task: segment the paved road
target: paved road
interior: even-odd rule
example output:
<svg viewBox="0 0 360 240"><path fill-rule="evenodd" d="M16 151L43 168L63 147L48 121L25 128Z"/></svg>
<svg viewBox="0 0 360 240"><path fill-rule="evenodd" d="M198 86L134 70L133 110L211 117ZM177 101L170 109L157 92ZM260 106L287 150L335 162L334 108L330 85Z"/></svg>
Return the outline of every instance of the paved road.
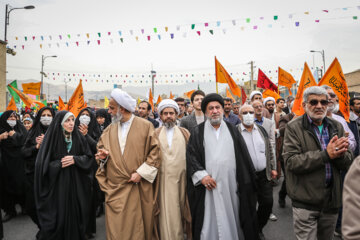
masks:
<svg viewBox="0 0 360 240"><path fill-rule="evenodd" d="M280 185L274 187L274 198L273 213L278 217L278 221L269 221L265 227L263 232L267 240L291 240L295 239L292 223L292 217L291 202L287 197L286 202L286 208L280 208L278 204L278 193L280 186ZM4 232L5 236L4 240L31 240L35 239L35 235L37 231L36 226L32 222L28 216L19 216L4 224ZM94 240L106 240L105 229L105 223L104 216L97 219L97 234ZM339 237L334 239L339 240Z"/></svg>

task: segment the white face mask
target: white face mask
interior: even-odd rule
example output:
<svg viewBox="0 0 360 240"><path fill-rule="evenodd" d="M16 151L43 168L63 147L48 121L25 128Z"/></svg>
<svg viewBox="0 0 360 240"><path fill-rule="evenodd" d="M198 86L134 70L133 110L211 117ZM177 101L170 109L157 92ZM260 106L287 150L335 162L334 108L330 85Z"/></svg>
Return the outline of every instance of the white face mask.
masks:
<svg viewBox="0 0 360 240"><path fill-rule="evenodd" d="M80 124L87 125L89 124L91 119L90 118L90 117L86 115L82 115L82 117L81 115L79 119L80 123Z"/></svg>
<svg viewBox="0 0 360 240"><path fill-rule="evenodd" d="M16 126L17 123L16 120L7 120L7 122L9 125L9 126L13 128L15 126Z"/></svg>
<svg viewBox="0 0 360 240"><path fill-rule="evenodd" d="M243 119L243 124L247 126L250 126L254 124L254 114L251 114L249 113L245 115L242 115Z"/></svg>
<svg viewBox="0 0 360 240"><path fill-rule="evenodd" d="M51 123L53 118L48 116L42 116L41 118L40 116L40 121L42 125L47 126L49 126Z"/></svg>

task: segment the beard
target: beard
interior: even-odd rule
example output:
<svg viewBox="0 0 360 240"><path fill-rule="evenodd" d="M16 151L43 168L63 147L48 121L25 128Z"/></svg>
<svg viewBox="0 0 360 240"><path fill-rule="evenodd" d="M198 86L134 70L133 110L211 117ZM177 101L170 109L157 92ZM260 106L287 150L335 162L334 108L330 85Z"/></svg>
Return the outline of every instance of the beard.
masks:
<svg viewBox="0 0 360 240"><path fill-rule="evenodd" d="M112 116L112 123L117 123L121 121L123 117L121 113L120 112L116 112L118 113L114 116Z"/></svg>
<svg viewBox="0 0 360 240"><path fill-rule="evenodd" d="M215 126L220 125L222 120L223 120L223 117L221 113L219 116L220 117L214 118L207 116L207 118L210 122L211 125Z"/></svg>
<svg viewBox="0 0 360 240"><path fill-rule="evenodd" d="M339 104L337 103L335 104L334 105L334 106L332 110L332 113L337 113L339 110Z"/></svg>
<svg viewBox="0 0 360 240"><path fill-rule="evenodd" d="M320 115L315 115L315 109L312 113L308 108L309 107L305 107L305 111L308 115L313 121L318 122L322 121L325 117L327 112L327 110L326 108L322 115L318 116Z"/></svg>
<svg viewBox="0 0 360 240"><path fill-rule="evenodd" d="M168 129L171 129L172 128L176 125L176 121L167 121L162 124Z"/></svg>

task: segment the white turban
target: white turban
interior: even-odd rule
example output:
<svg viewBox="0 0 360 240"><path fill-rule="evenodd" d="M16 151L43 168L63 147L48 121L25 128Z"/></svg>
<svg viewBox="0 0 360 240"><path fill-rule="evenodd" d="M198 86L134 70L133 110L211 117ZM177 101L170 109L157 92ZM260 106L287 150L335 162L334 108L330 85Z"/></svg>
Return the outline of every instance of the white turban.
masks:
<svg viewBox="0 0 360 240"><path fill-rule="evenodd" d="M130 112L134 112L135 110L136 104L136 100L132 98L129 94L124 91L120 89L114 89L111 93L111 97L121 106Z"/></svg>
<svg viewBox="0 0 360 240"><path fill-rule="evenodd" d="M259 91L252 91L250 95L250 100L252 100L253 96L256 95L261 95L262 97L262 93Z"/></svg>
<svg viewBox="0 0 360 240"><path fill-rule="evenodd" d="M177 114L179 114L180 110L179 112L179 107L177 103L174 100L170 99L165 99L161 101L158 106L158 110L161 115L161 112L166 108L174 108Z"/></svg>
<svg viewBox="0 0 360 240"><path fill-rule="evenodd" d="M263 103L265 106L268 101L273 101L275 104L275 99L272 97L268 97L264 99Z"/></svg>

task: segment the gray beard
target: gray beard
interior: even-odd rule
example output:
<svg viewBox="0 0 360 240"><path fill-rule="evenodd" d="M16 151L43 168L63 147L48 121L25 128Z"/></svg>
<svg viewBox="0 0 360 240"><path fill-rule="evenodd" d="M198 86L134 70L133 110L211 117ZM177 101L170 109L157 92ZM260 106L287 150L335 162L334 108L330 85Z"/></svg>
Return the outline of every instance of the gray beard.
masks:
<svg viewBox="0 0 360 240"><path fill-rule="evenodd" d="M120 122L123 117L121 113L118 112L116 115L117 116L112 116L112 123L116 123Z"/></svg>
<svg viewBox="0 0 360 240"><path fill-rule="evenodd" d="M214 119L210 118L212 117L207 117L207 118L212 126L215 126L220 125L222 120L223 120L223 116L221 114L218 118Z"/></svg>
<svg viewBox="0 0 360 240"><path fill-rule="evenodd" d="M172 128L176 125L175 122L166 122L162 124L168 129L171 129Z"/></svg>

